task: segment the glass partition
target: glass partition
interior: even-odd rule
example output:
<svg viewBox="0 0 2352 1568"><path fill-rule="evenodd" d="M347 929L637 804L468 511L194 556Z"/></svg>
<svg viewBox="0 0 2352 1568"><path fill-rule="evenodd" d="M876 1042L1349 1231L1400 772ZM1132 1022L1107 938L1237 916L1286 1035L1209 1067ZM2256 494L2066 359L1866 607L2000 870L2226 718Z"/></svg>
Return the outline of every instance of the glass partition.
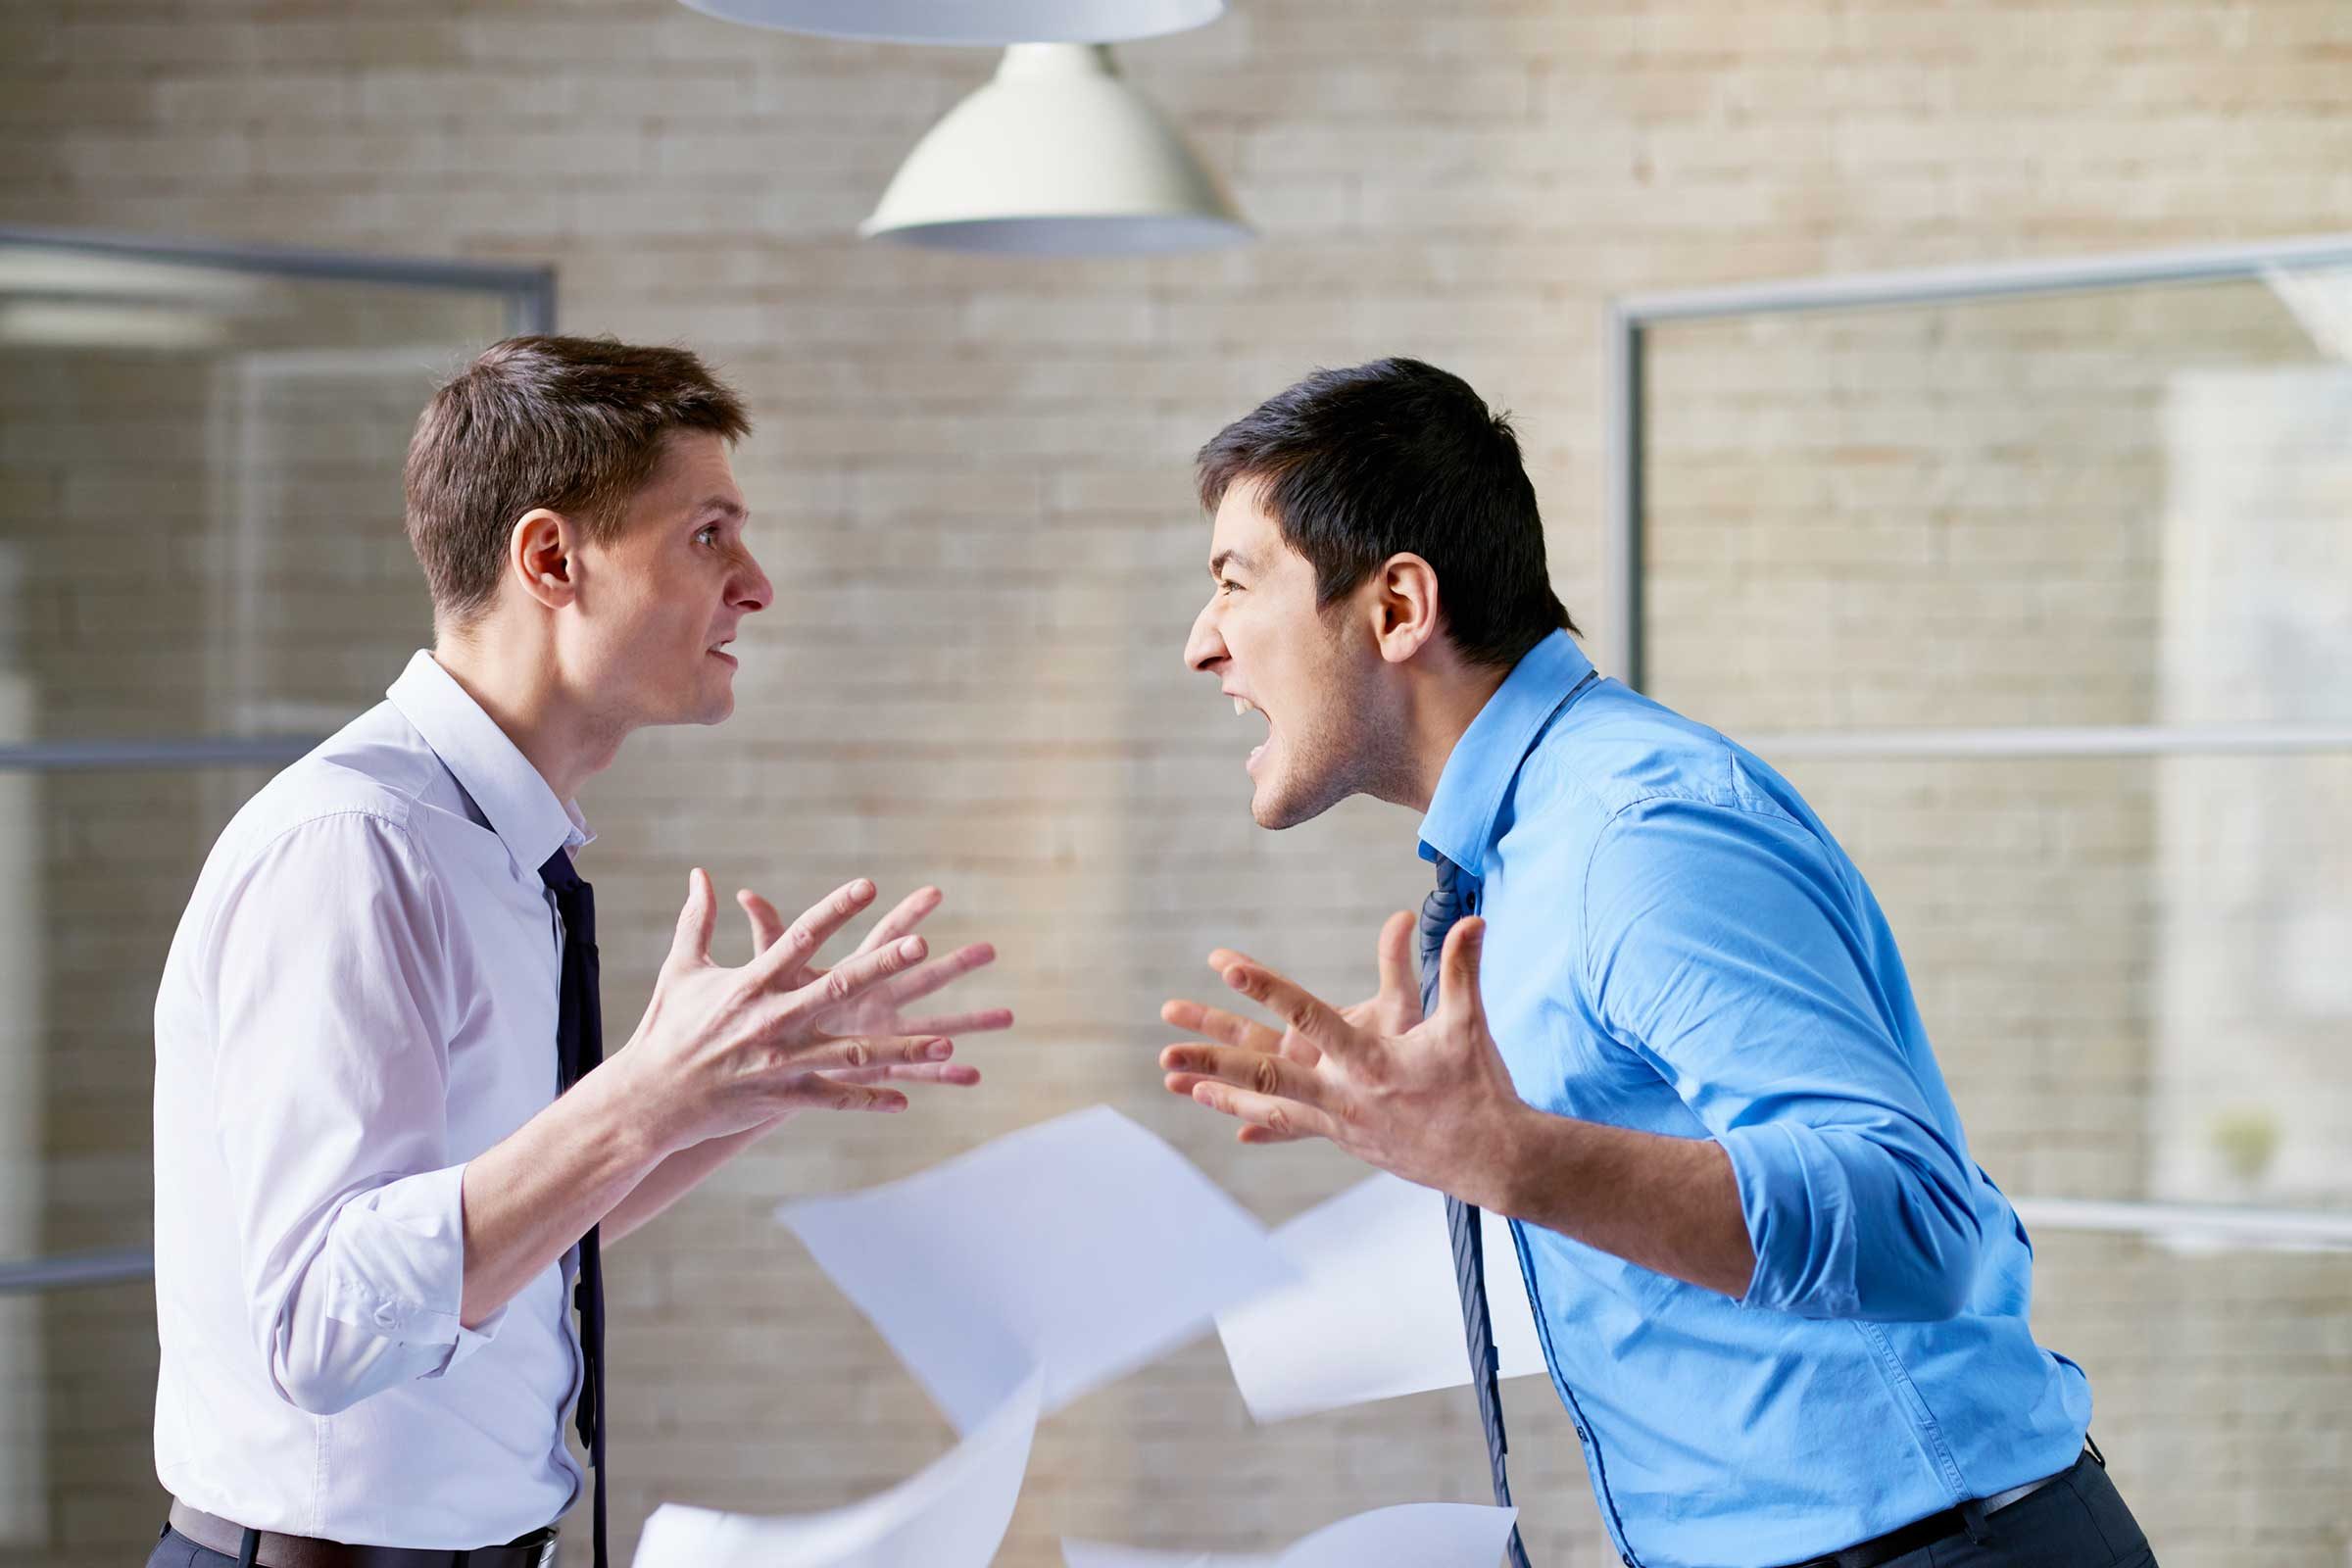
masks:
<svg viewBox="0 0 2352 1568"><path fill-rule="evenodd" d="M224 821L272 770L379 698L386 669L430 638L430 611L402 530L400 468L412 423L436 380L496 337L549 326L553 280L543 271L287 253L235 252L0 228L0 992L11 1004L0 1020L0 1564L139 1561L161 1517L148 1444L155 1355L150 1268L153 987L195 872Z"/></svg>
<svg viewBox="0 0 2352 1568"><path fill-rule="evenodd" d="M2102 1442L2166 1564L2341 1563L2352 1538L2352 241L1653 296L1619 312L1619 666L1653 696L1740 739L1791 776L1849 849L1889 912L1979 1160L2016 1198L2039 1248L2036 1330L2091 1372Z"/></svg>

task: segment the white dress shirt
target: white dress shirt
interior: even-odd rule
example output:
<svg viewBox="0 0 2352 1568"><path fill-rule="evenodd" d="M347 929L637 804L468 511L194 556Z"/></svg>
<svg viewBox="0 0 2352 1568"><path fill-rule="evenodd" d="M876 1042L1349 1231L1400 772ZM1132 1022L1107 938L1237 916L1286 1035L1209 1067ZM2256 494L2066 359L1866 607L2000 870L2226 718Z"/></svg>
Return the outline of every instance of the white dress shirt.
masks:
<svg viewBox="0 0 2352 1568"><path fill-rule="evenodd" d="M461 1182L466 1161L507 1137L554 1101L562 931L538 869L554 852L589 842L584 822L448 672L419 652L381 703L271 781L234 816L210 855L173 940L156 1006L155 1245L161 1368L155 1420L158 1478L189 1505L248 1527L355 1544L460 1549L504 1543L556 1520L582 1489L562 1433L582 1365L568 1302L576 1250L473 1330L460 1324L464 1262Z"/></svg>

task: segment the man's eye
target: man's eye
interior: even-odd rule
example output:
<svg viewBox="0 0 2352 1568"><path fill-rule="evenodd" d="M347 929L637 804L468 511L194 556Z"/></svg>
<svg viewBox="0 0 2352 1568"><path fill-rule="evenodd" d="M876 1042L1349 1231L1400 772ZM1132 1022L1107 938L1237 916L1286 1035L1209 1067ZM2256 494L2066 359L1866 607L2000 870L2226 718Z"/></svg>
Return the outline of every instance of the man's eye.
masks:
<svg viewBox="0 0 2352 1568"><path fill-rule="evenodd" d="M707 526L697 531L695 538L697 543L711 543L715 541L717 531L715 526Z"/></svg>
<svg viewBox="0 0 2352 1568"><path fill-rule="evenodd" d="M1220 593L1231 593L1240 591L1242 585L1230 580L1223 580L1218 583Z"/></svg>

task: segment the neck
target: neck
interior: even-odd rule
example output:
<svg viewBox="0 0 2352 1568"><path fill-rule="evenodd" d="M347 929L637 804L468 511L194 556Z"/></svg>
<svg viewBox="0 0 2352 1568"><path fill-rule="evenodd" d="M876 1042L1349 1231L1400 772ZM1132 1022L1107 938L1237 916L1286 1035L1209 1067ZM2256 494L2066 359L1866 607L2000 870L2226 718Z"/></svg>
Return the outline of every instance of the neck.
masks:
<svg viewBox="0 0 2352 1568"><path fill-rule="evenodd" d="M1397 803L1426 814L1454 747L1508 675L1508 670L1468 663L1451 657L1412 686L1406 715L1405 770Z"/></svg>
<svg viewBox="0 0 2352 1568"><path fill-rule="evenodd" d="M587 710L565 688L550 639L540 630L485 625L465 632L439 627L433 657L533 765L560 800L571 800L588 778L611 763L626 731Z"/></svg>

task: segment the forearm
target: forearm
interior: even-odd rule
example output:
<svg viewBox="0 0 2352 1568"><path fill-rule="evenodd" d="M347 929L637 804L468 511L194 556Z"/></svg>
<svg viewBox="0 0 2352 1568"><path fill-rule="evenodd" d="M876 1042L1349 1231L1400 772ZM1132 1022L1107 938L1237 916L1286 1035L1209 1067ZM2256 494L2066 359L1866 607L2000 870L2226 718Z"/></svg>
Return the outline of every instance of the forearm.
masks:
<svg viewBox="0 0 2352 1568"><path fill-rule="evenodd" d="M625 1200L670 1152L639 1126L622 1084L609 1067L586 1074L575 1087L506 1139L467 1163L463 1180L465 1261L461 1321L470 1329L497 1311Z"/></svg>
<svg viewBox="0 0 2352 1568"><path fill-rule="evenodd" d="M1557 1116L1523 1106L1496 1144L1495 1167L1480 1182L1494 1193L1488 1203L1506 1216L1546 1228L1648 1269L1738 1299L1746 1294L1756 1265L1732 1163L1723 1149L1713 1140L1675 1138Z"/></svg>
<svg viewBox="0 0 2352 1568"><path fill-rule="evenodd" d="M601 1240L607 1246L632 1233L662 1212L727 1161L790 1118L795 1113L788 1111L768 1123L704 1142L666 1156L602 1219Z"/></svg>

